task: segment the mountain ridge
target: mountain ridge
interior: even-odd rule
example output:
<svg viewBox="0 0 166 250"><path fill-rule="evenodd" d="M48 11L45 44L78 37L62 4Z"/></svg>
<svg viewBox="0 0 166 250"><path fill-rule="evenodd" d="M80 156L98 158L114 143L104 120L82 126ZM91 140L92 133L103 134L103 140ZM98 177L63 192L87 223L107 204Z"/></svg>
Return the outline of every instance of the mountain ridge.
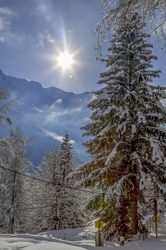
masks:
<svg viewBox="0 0 166 250"><path fill-rule="evenodd" d="M86 107L93 97L93 92L86 92L79 94L75 94L72 92L67 92L55 87L42 88L41 83L6 75L0 69L0 88L9 87L10 91L10 99L19 98L18 103L12 110L10 114L12 122L12 126L3 126L1 130L1 138L7 136L8 130L17 126L20 126L27 137L36 137L36 142L29 147L27 155L34 164L40 164L42 157L47 150L53 147L59 147L61 141L63 136L68 133L73 144L73 148L78 162L83 162L87 161L89 157L85 149L82 144L85 140L82 136L82 132L80 129L87 121L91 111Z"/></svg>

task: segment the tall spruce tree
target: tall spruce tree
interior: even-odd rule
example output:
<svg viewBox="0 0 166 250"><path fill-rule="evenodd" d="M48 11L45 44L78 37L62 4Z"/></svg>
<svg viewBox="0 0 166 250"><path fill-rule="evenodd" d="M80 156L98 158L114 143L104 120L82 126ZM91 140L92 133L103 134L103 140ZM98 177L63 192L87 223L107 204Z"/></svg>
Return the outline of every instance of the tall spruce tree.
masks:
<svg viewBox="0 0 166 250"><path fill-rule="evenodd" d="M59 191L59 196L61 197L59 200L59 212L60 210L59 216L62 228L73 228L80 227L84 226L85 219L83 214L82 212L80 199L81 195L81 192L75 189L74 188L76 181L73 177L73 172L76 168L76 165L74 161L74 154L71 142L68 134L66 134L61 145L58 162L59 162L59 169L61 188Z"/></svg>
<svg viewBox="0 0 166 250"><path fill-rule="evenodd" d="M84 136L92 136L92 138L84 143L92 157L91 161L81 166L78 171L82 177L81 184L87 186L94 186L103 191L93 197L89 204L100 218L104 220L106 224L104 229L107 238L116 234L120 235L124 235L124 231L128 233L136 234L138 229L137 202L143 202L143 190L145 186L145 181L147 177L158 191L164 191L164 184L166 181L166 167L164 161L166 153L166 131L165 127L166 119L166 109L162 104L161 100L166 98L164 88L151 84L154 78L159 77L160 71L149 69L153 67L150 60L158 58L152 55L152 45L147 42L148 36L144 31L144 24L139 14L133 11L127 14L125 21L123 17L119 19L113 32L113 36L108 49L109 53L103 61L108 69L104 72L100 74L100 79L98 84L104 84L104 87L95 92L95 97L89 105L89 107L92 111L91 122L81 129L85 130Z"/></svg>
<svg viewBox="0 0 166 250"><path fill-rule="evenodd" d="M78 196L80 197L81 193L74 189L76 180L72 179L72 173L76 166L73 159L73 149L71 144L70 139L68 134L66 134L62 141L61 146L59 150L55 149L51 149L43 158L41 165L39 168L39 176L51 183L47 184L42 183L40 190L40 198L43 209L40 209L40 214L42 214L41 223L42 221L42 229L52 229L57 230L66 228L70 228L79 227L84 225L84 221L83 214L81 210L80 202Z"/></svg>

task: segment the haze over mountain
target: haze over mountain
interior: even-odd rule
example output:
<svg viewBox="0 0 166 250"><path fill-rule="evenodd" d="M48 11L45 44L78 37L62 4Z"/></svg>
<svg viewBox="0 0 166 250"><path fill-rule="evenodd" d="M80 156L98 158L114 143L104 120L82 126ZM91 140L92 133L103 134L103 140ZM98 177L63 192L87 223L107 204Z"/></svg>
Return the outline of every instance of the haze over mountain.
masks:
<svg viewBox="0 0 166 250"><path fill-rule="evenodd" d="M43 88L39 82L29 81L24 79L20 79L5 75L0 69L0 88L8 86L10 89L10 99L19 98L18 102L9 115L12 121L12 126L3 124L0 134L1 138L7 136L9 129L20 126L24 133L24 135L30 138L34 136L36 137L35 141L29 148L27 153L30 160L35 164L39 164L43 155L45 154L48 149L59 146L63 136L68 133L72 142L77 161L82 162L87 161L89 157L86 152L86 148L81 144L85 139L82 135L83 131L79 128L87 123L90 115L90 111L87 106L87 105L93 97L93 93L87 92L80 94L75 94L71 92L66 92L55 87Z"/></svg>

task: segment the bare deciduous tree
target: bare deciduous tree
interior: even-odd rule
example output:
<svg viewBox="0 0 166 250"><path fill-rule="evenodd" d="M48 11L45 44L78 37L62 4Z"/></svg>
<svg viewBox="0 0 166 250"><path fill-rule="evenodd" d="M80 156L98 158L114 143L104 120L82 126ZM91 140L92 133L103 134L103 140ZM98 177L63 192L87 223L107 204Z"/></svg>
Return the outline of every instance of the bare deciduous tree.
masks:
<svg viewBox="0 0 166 250"><path fill-rule="evenodd" d="M115 0L117 1L109 0L101 0L101 10L102 17L101 21L97 24L97 29L94 31L98 33L99 37L98 45L95 47L100 51L102 46L102 42L105 41L109 40L110 36L110 31L118 21L123 19L119 17L123 17L125 19L127 15L130 15L130 11L134 8L140 13L143 18L147 28L146 32L150 34L150 35L154 34L158 41L160 41L160 45L162 48L166 46L166 31L165 27L166 23L166 0L147 0L149 1L141 0Z"/></svg>

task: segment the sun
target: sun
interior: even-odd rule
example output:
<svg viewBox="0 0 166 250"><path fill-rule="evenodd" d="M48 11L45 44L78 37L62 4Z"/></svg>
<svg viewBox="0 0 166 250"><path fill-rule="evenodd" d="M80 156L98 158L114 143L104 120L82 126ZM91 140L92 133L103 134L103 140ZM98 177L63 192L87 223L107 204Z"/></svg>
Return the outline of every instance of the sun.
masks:
<svg viewBox="0 0 166 250"><path fill-rule="evenodd" d="M73 56L67 51L63 51L65 52L61 52L57 58L58 66L59 66L64 70L71 68L71 67L73 63Z"/></svg>

